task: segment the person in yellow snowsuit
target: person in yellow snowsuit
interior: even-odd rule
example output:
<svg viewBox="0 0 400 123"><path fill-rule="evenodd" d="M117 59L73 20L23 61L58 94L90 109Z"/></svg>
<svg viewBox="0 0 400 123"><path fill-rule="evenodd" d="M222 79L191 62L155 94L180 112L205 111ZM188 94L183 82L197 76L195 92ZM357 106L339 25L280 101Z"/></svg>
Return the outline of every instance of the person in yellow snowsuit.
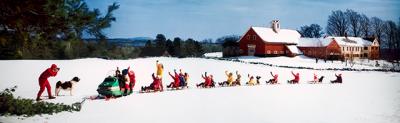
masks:
<svg viewBox="0 0 400 123"><path fill-rule="evenodd" d="M159 63L158 59L156 62L157 72L156 72L158 77L162 78L163 72L163 68L164 70L163 65L164 64Z"/></svg>
<svg viewBox="0 0 400 123"><path fill-rule="evenodd" d="M250 85L252 86L256 84L256 82L253 76L250 76L250 74L248 74L249 81L245 84Z"/></svg>
<svg viewBox="0 0 400 123"><path fill-rule="evenodd" d="M228 74L228 71L225 71L225 73L227 77L227 82L228 86L232 86L233 81L234 79L233 78L233 74L231 73Z"/></svg>

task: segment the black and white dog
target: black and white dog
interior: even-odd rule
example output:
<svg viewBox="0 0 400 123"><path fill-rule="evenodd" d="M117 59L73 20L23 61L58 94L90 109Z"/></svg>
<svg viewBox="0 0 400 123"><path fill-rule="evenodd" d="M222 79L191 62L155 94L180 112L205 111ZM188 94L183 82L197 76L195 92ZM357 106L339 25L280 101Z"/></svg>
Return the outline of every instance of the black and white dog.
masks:
<svg viewBox="0 0 400 123"><path fill-rule="evenodd" d="M59 96L59 93L61 89L63 90L70 91L70 95L72 96L73 95L72 92L75 84L80 81L80 78L76 77L75 76L72 80L68 81L66 81L63 83L60 81L59 80L56 84L56 91L55 89L56 96Z"/></svg>

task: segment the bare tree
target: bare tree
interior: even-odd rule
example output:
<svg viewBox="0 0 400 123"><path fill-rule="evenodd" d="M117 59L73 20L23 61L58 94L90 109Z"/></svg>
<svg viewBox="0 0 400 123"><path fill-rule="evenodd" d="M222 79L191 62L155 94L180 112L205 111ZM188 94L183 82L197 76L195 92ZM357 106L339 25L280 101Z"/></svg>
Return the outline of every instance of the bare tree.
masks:
<svg viewBox="0 0 400 123"><path fill-rule="evenodd" d="M397 30L396 43L397 49L396 50L396 55L397 53L396 57L398 57L395 59L399 60L400 58L400 16L398 22L397 26ZM398 63L398 67L400 65L399 61Z"/></svg>
<svg viewBox="0 0 400 123"><path fill-rule="evenodd" d="M385 41L385 45L389 48L390 55L390 59L396 59L398 53L395 50L399 48L397 44L397 26L395 23L395 22L388 20L390 21L385 21L384 24L383 34L384 34L386 40L382 40Z"/></svg>
<svg viewBox="0 0 400 123"><path fill-rule="evenodd" d="M311 24L310 26L306 25L301 27L299 31L299 33L300 33L302 37L317 38L321 37L322 33L323 34L321 26L317 24Z"/></svg>
<svg viewBox="0 0 400 123"><path fill-rule="evenodd" d="M384 22L379 18L377 17L372 17L371 20L371 24L374 36L376 36L377 37L379 42L381 42L382 39L381 39L383 35Z"/></svg>
<svg viewBox="0 0 400 123"><path fill-rule="evenodd" d="M370 20L364 13L363 15L362 13L360 22L361 34L359 35L364 35L364 37L368 37L371 35L369 35L371 31L370 32L371 27L370 24Z"/></svg>
<svg viewBox="0 0 400 123"><path fill-rule="evenodd" d="M328 22L326 30L327 34L337 36L344 36L346 33L348 29L348 25L345 14L340 10L335 10L337 11L332 11L332 13L328 18Z"/></svg>
<svg viewBox="0 0 400 123"><path fill-rule="evenodd" d="M361 16L358 12L355 12L355 11L351 9L347 9L346 12L344 12L347 21L352 35L356 37L359 37L360 35L361 30L360 26Z"/></svg>

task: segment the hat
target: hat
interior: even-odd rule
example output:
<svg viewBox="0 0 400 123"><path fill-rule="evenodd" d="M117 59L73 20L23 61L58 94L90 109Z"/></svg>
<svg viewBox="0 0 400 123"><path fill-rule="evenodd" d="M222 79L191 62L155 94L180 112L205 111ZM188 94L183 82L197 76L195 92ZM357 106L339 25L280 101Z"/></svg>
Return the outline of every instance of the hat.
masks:
<svg viewBox="0 0 400 123"><path fill-rule="evenodd" d="M56 64L52 64L51 66L51 70L52 69L58 68Z"/></svg>

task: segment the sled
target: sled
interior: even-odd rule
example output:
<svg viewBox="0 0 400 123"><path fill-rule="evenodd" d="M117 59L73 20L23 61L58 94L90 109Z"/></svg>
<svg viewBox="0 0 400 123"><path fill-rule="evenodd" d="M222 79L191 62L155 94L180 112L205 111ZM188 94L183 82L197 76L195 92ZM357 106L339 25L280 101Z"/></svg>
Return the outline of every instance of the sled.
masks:
<svg viewBox="0 0 400 123"><path fill-rule="evenodd" d="M189 86L179 86L181 87L173 88L167 88L167 91L171 91L184 90L189 88Z"/></svg>

